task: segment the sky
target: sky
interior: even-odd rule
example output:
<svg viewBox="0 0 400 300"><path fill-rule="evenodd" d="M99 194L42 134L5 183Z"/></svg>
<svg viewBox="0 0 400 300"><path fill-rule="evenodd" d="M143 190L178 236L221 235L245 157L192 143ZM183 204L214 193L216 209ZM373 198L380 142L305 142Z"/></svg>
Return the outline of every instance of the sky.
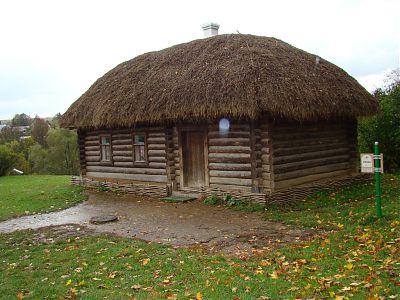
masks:
<svg viewBox="0 0 400 300"><path fill-rule="evenodd" d="M26 113L32 116L50 117L63 112L101 76L120 63L143 53L157 50L203 37L201 25L208 22L220 23L219 34L238 33L274 37L328 60L343 69L360 82L369 92L384 85L383 79L389 71L400 67L400 0L319 0L231 1L205 0L200 1L156 0L127 1L121 0L106 1L98 0L0 0L0 119L11 119L16 113Z"/></svg>

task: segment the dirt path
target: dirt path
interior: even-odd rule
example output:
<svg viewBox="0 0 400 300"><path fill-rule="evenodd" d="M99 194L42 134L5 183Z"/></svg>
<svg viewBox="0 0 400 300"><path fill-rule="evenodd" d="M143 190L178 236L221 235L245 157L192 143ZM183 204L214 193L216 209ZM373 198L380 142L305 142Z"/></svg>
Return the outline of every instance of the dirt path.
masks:
<svg viewBox="0 0 400 300"><path fill-rule="evenodd" d="M4 233L27 229L36 229L49 226L55 226L69 224L76 224L87 227L90 231L115 234L121 236L168 244L175 246L187 246L204 247L212 251L221 251L225 253L232 253L266 251L279 244L285 242L295 241L316 233L309 230L292 230L281 224L264 221L261 213L249 213L238 211L234 211L225 207L204 205L200 200L187 203L166 203L156 199L138 197L130 195L118 195L111 193L90 193L89 200L74 207L61 211L22 217L0 222L0 233ZM90 217L114 213L119 218L117 222L95 225L89 223Z"/></svg>

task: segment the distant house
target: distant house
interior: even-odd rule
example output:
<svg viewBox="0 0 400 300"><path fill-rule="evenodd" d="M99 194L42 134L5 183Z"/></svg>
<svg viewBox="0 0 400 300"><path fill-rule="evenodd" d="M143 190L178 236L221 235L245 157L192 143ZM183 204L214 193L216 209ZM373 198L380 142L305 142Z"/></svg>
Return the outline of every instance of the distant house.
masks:
<svg viewBox="0 0 400 300"><path fill-rule="evenodd" d="M61 126L78 129L82 183L87 184L94 181L106 181L127 190L146 195L165 196L175 191L186 193L222 194L228 193L238 197L262 201L275 194L306 184L317 185L326 180L337 180L357 174L357 117L375 114L377 110L376 100L346 72L327 61L274 38L237 34L219 35L174 46L160 51L147 53L119 65L97 80L67 111L61 118Z"/></svg>

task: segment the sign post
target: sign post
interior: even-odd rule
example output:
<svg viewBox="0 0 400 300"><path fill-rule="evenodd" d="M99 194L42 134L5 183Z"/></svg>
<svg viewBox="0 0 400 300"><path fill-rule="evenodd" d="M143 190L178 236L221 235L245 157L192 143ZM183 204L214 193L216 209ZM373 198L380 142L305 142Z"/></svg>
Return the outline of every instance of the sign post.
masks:
<svg viewBox="0 0 400 300"><path fill-rule="evenodd" d="M383 173L383 154L379 153L379 143L375 141L374 148L374 153L361 153L361 173L375 173L375 178L376 198L375 196L376 204L376 212L378 217L380 218L382 217L381 198L381 173Z"/></svg>
<svg viewBox="0 0 400 300"><path fill-rule="evenodd" d="M379 143L375 141L374 148L374 171L375 175L376 197L376 209L377 215L380 219L382 217L381 198L381 180L380 176L381 170L381 159L382 157L379 152Z"/></svg>

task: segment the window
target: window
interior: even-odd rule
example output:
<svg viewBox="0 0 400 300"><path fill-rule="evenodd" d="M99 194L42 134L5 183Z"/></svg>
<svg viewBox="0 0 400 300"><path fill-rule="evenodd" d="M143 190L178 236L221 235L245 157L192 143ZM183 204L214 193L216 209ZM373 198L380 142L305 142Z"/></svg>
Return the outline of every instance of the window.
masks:
<svg viewBox="0 0 400 300"><path fill-rule="evenodd" d="M101 161L110 162L111 160L111 137L109 136L100 136L100 149Z"/></svg>
<svg viewBox="0 0 400 300"><path fill-rule="evenodd" d="M146 161L146 141L145 134L134 134L134 149L133 158L135 163L145 163Z"/></svg>

